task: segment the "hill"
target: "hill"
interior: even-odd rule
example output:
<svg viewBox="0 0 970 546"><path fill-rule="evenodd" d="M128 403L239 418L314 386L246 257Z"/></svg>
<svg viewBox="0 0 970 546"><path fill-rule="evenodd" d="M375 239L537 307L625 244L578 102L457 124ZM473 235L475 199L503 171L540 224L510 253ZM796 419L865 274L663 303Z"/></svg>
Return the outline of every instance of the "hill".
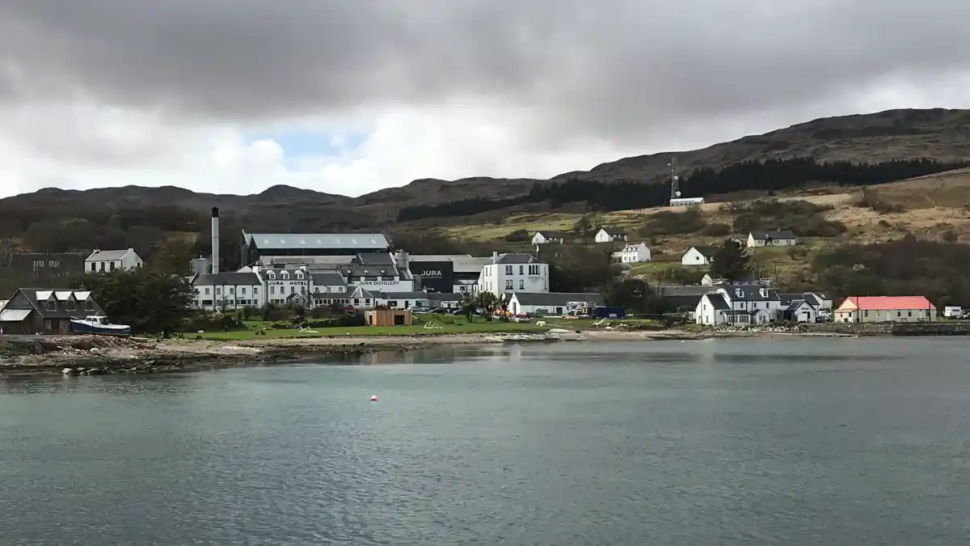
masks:
<svg viewBox="0 0 970 546"><path fill-rule="evenodd" d="M451 236L466 237L491 244L515 231L540 225L570 229L587 211L599 211L606 222L620 221L632 216L621 209L647 209L663 202L669 191L664 185L669 157L679 158L685 191L703 194L709 201L794 194L813 188L815 193L848 194L860 191L844 185L870 185L928 174L933 176L904 184L930 185L931 191L901 193L909 196L907 206L962 203L970 201L970 189L933 177L941 171L970 164L970 110L895 110L874 114L824 118L698 150L626 158L582 172L565 173L549 180L474 178L445 181L428 178L354 198L277 185L255 195L209 194L172 186L153 188L130 186L82 191L46 189L0 200L0 252L19 249L60 251L133 246L147 258L166 240L178 238L194 242L193 253L204 253L208 245L208 209L221 207L224 233L237 233L242 226L252 230L292 232L381 229L414 234L433 229ZM231 267L237 254L232 238L223 238L223 256ZM883 199L894 200L897 189L880 189ZM719 206L705 208L719 214ZM646 218L655 213L633 213Z"/></svg>
<svg viewBox="0 0 970 546"><path fill-rule="evenodd" d="M646 182L666 181L668 174L667 164L673 156L677 159L682 173L686 175L698 168L721 168L727 165L746 161L811 157L820 162L845 161L857 163L874 163L919 157L945 162L962 161L970 157L970 110L944 109L899 109L870 114L822 118L759 135L749 136L730 142L718 144L699 150L638 156L598 165L589 171L570 172L557 176L554 180L573 178L602 181L634 180Z"/></svg>

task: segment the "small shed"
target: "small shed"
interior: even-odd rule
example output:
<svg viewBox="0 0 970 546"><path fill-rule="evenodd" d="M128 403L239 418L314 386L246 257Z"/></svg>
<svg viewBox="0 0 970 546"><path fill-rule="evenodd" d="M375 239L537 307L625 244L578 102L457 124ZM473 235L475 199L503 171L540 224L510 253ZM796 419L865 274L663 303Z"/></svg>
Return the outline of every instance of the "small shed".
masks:
<svg viewBox="0 0 970 546"><path fill-rule="evenodd" d="M412 324L412 314L410 309L373 309L365 312L366 326L407 326Z"/></svg>

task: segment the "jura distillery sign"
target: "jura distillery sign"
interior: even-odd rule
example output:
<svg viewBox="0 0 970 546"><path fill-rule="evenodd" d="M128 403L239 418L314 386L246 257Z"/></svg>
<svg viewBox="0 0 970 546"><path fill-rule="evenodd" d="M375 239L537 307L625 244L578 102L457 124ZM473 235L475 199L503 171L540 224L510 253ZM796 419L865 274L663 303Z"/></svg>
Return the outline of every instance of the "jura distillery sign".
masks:
<svg viewBox="0 0 970 546"><path fill-rule="evenodd" d="M410 262L409 267L412 274L420 277L422 287L440 293L449 293L453 291L454 281L453 262L449 261L443 261L439 262Z"/></svg>

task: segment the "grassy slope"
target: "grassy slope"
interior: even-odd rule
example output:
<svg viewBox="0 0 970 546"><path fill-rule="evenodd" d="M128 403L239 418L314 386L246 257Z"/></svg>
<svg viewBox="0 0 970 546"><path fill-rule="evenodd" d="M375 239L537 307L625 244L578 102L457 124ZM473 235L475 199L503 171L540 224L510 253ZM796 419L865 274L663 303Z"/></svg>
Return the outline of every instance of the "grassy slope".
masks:
<svg viewBox="0 0 970 546"><path fill-rule="evenodd" d="M822 239L801 239L797 252L782 248L757 249L754 254L755 264L761 267L764 274L781 282L809 281L807 270L813 256L828 246L851 243L874 243L900 239L908 233L925 240L939 240L945 231L953 230L963 242L970 241L970 168L872 187L884 202L905 206L906 211L897 213L880 213L853 205L861 191L856 189L828 188L809 193L780 196L780 199L803 200L834 207L825 217L844 223L849 230L842 237ZM554 213L545 215L530 214L510 215L504 222L481 225L471 224L440 229L443 233L456 238L479 241L497 240L514 231L522 229L532 232L542 229L570 230L583 215L578 213ZM655 282L662 280L667 269L679 266L679 256L692 245L719 243L724 237L708 237L698 234L655 236L641 232L642 238L654 251L654 263L635 265L629 272ZM680 209L654 208L596 214L594 223L623 228L632 234L642 229L651 215L664 210L684 210ZM708 203L701 207L709 223L731 223L730 215L722 210L722 203Z"/></svg>

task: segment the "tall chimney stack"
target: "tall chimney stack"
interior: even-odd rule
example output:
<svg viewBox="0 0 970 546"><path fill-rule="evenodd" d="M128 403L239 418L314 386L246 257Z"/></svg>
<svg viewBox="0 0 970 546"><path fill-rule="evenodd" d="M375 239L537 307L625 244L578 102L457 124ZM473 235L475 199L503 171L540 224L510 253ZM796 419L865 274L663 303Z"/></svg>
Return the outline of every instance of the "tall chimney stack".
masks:
<svg viewBox="0 0 970 546"><path fill-rule="evenodd" d="M220 254L219 243L219 209L213 206L211 214L211 241L212 263L212 273L215 274L219 273Z"/></svg>

